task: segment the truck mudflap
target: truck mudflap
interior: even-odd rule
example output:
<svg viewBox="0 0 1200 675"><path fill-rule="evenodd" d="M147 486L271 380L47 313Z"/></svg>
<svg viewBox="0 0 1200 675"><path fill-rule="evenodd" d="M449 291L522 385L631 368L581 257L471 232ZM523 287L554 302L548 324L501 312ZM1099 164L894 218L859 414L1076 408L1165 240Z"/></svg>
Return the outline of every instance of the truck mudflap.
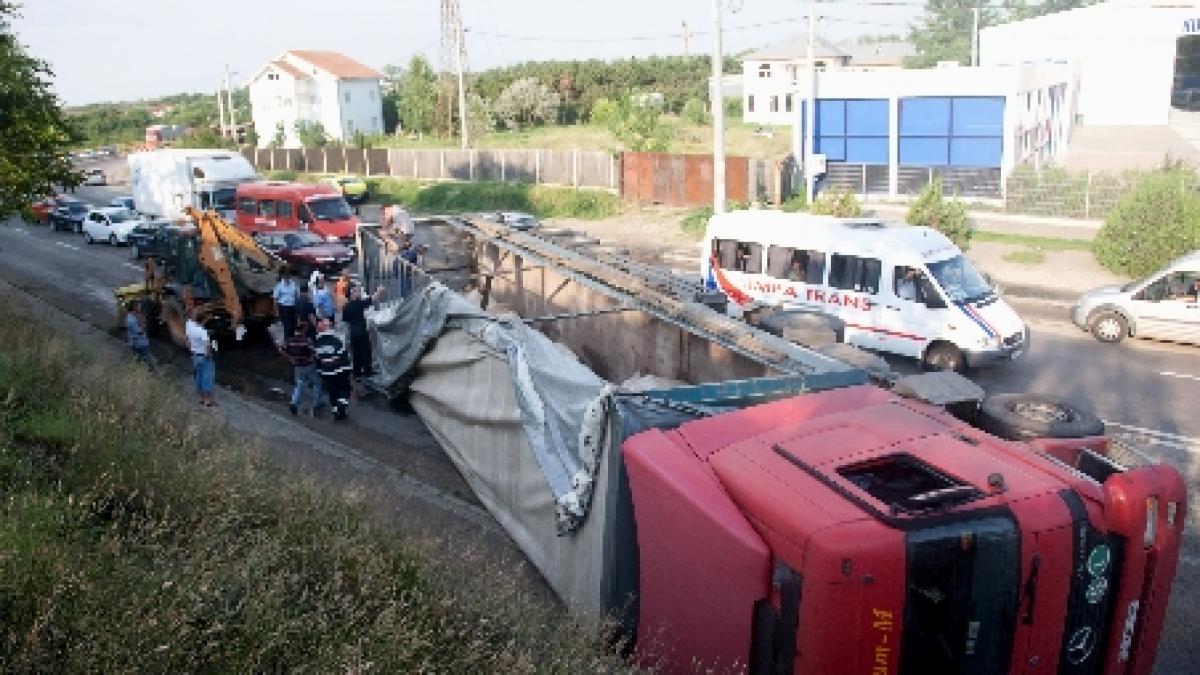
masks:
<svg viewBox="0 0 1200 675"><path fill-rule="evenodd" d="M685 447L660 431L648 431L626 440L623 451L636 520L640 566L637 659L643 665L664 672L694 672L695 668L720 672L745 668L751 655L757 603L771 594L772 573L770 551L716 480Z"/></svg>
<svg viewBox="0 0 1200 675"><path fill-rule="evenodd" d="M1105 657L1105 672L1138 675L1151 673L1165 618L1171 585L1176 573L1182 540L1184 515L1187 511L1186 487L1179 472L1166 465L1150 465L1111 475L1103 484L1106 501L1105 510L1110 531L1125 539L1124 554Z"/></svg>

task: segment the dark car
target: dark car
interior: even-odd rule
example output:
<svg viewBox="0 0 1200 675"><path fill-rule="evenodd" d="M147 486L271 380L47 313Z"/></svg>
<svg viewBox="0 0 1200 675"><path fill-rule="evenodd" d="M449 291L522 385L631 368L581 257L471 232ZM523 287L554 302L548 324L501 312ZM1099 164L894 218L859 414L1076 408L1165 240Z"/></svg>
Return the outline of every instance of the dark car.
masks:
<svg viewBox="0 0 1200 675"><path fill-rule="evenodd" d="M50 213L50 222L54 230L64 230L77 233L82 233L82 224L89 210L88 205L81 201L70 197L58 197L55 201L55 207Z"/></svg>
<svg viewBox="0 0 1200 675"><path fill-rule="evenodd" d="M309 275L315 269L326 275L335 275L347 267L354 260L354 250L340 243L325 241L320 235L306 231L282 232L260 234L257 239L261 247L288 264L294 272L303 277Z"/></svg>
<svg viewBox="0 0 1200 675"><path fill-rule="evenodd" d="M166 221L152 221L137 226L127 237L127 244L130 255L134 260L148 257L159 258L164 257L167 251L167 235L169 230L177 231L181 228Z"/></svg>

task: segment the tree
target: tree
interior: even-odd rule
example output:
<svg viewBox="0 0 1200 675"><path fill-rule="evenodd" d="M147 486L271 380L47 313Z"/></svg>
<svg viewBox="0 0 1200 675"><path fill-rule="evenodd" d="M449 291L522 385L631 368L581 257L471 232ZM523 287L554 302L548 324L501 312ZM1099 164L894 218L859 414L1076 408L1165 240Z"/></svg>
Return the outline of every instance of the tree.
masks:
<svg viewBox="0 0 1200 675"><path fill-rule="evenodd" d="M468 123L469 137L477 139L486 134L495 131L496 125L496 119L490 103L479 95L473 92L467 95Z"/></svg>
<svg viewBox="0 0 1200 675"><path fill-rule="evenodd" d="M286 129L283 122L279 121L276 126L274 134L271 140L268 144L268 147L275 149L282 148L286 142Z"/></svg>
<svg viewBox="0 0 1200 675"><path fill-rule="evenodd" d="M542 124L556 119L560 101L560 95L531 76L514 82L504 89L492 104L497 117L510 129L515 129Z"/></svg>
<svg viewBox="0 0 1200 675"><path fill-rule="evenodd" d="M252 126L247 126L243 135L242 144L252 147L258 147L259 138L256 129Z"/></svg>
<svg viewBox="0 0 1200 675"><path fill-rule="evenodd" d="M692 124L699 125L708 125L711 121L703 101L698 98L690 98L684 104L680 114L683 119Z"/></svg>
<svg viewBox="0 0 1200 675"><path fill-rule="evenodd" d="M66 151L81 138L64 117L60 102L51 87L52 72L46 62L28 55L12 33L11 19L17 16L15 5L7 0L0 0L0 218L19 212L35 199L52 193L55 185L73 187L81 183L83 176L72 166Z"/></svg>
<svg viewBox="0 0 1200 675"><path fill-rule="evenodd" d="M930 227L942 233L963 251L969 247L972 230L969 215L964 204L956 199L945 200L941 180L936 179L924 186L917 199L910 205L906 221L913 225Z"/></svg>
<svg viewBox="0 0 1200 675"><path fill-rule="evenodd" d="M396 110L399 126L404 130L422 133L429 133L433 131L436 122L437 90L437 80L436 75L423 55L418 54L412 57L408 67L399 77L397 87Z"/></svg>
<svg viewBox="0 0 1200 675"><path fill-rule="evenodd" d="M200 127L185 135L173 142L173 147L182 148L235 149L233 140L219 135L213 127Z"/></svg>
<svg viewBox="0 0 1200 675"><path fill-rule="evenodd" d="M1004 4L1007 15L1006 20L1011 21L1021 20L1095 4L1099 0L1044 0L1039 3L1031 5L1024 0L1008 0Z"/></svg>
<svg viewBox="0 0 1200 675"><path fill-rule="evenodd" d="M670 131L660 123L660 111L657 107L636 104L627 92L613 103L614 108L605 125L614 136L625 145L626 149L634 151L665 151L670 143Z"/></svg>
<svg viewBox="0 0 1200 675"><path fill-rule="evenodd" d="M979 27L994 25L1000 16L995 9L977 0L927 0L923 17L909 28L909 41L917 52L906 59L905 66L913 68L926 68L935 66L939 61L955 61L965 65L970 64L971 54L972 32L974 28L974 9L980 8Z"/></svg>
<svg viewBox="0 0 1200 675"><path fill-rule="evenodd" d="M322 124L317 121L309 121L297 120L295 123L295 131L300 144L305 148L325 147L329 142L329 138Z"/></svg>

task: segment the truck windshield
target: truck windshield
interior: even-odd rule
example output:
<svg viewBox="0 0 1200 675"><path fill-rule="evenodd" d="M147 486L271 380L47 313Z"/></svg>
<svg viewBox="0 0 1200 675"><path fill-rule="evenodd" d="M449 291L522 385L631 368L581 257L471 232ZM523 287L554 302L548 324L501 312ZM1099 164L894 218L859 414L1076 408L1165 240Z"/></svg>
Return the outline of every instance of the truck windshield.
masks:
<svg viewBox="0 0 1200 675"><path fill-rule="evenodd" d="M928 269L952 302L970 302L981 299L992 293L992 288L961 254L952 258L927 264Z"/></svg>
<svg viewBox="0 0 1200 675"><path fill-rule="evenodd" d="M337 220L350 218L352 214L351 210L346 201L341 196L333 196L309 200L307 204L316 220Z"/></svg>
<svg viewBox="0 0 1200 675"><path fill-rule="evenodd" d="M235 188L224 188L212 191L212 203L208 208L221 211L232 210L235 208Z"/></svg>
<svg viewBox="0 0 1200 675"><path fill-rule="evenodd" d="M904 619L905 629L901 651L901 673L984 674L1008 672L1019 595L1020 541L1016 523L1009 516L995 515L916 530L907 535L907 568L908 586Z"/></svg>

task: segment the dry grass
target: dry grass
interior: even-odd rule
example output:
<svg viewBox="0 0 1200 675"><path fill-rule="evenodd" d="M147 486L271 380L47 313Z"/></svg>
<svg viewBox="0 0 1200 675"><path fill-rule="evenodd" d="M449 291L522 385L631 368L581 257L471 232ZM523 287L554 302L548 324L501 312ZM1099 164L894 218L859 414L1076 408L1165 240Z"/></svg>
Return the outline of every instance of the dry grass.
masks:
<svg viewBox="0 0 1200 675"><path fill-rule="evenodd" d="M0 299L0 309L10 320L0 324L0 495L0 670L4 672L532 672L608 672L627 667L604 649L600 630L581 626L529 599L513 579L478 556L464 555L451 560L373 520L367 505L325 491L270 464L253 445L201 417L173 385L132 366L117 366L51 333L8 300Z"/></svg>

